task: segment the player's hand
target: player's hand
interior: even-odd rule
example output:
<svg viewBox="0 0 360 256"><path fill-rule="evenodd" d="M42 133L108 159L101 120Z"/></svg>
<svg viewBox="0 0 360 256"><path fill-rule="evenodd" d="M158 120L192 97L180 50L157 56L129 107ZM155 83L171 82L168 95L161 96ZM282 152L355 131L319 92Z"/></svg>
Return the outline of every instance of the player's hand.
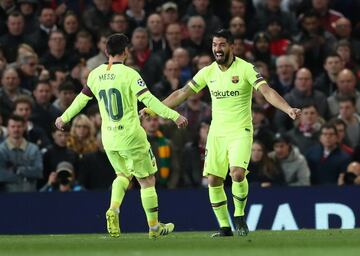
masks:
<svg viewBox="0 0 360 256"><path fill-rule="evenodd" d="M153 117L156 116L156 113L150 109L148 108L144 108L139 111L139 115L141 119L145 118L149 116Z"/></svg>
<svg viewBox="0 0 360 256"><path fill-rule="evenodd" d="M188 125L188 121L187 118L183 117L185 116L180 115L176 120L175 122L178 128L183 128L187 126Z"/></svg>
<svg viewBox="0 0 360 256"><path fill-rule="evenodd" d="M294 120L300 117L301 115L301 109L295 108L291 108L288 112L288 114L290 117L291 118Z"/></svg>
<svg viewBox="0 0 360 256"><path fill-rule="evenodd" d="M55 126L60 130L64 130L65 122L62 122L64 121L60 118L62 117L58 117L55 122Z"/></svg>

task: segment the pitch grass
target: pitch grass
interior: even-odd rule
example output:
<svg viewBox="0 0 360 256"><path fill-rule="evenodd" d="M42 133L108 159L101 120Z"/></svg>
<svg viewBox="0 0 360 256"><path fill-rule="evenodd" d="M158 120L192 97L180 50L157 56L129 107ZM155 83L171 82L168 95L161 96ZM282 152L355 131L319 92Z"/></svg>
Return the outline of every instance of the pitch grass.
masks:
<svg viewBox="0 0 360 256"><path fill-rule="evenodd" d="M341 256L360 255L360 229L352 230L325 230L321 231L315 230L285 231L258 231L252 232L246 237L209 238L210 232L176 232L160 239L154 240L149 240L146 234L133 233L129 234L124 234L119 238L111 238L104 234L49 235L16 235L0 236L0 256L23 256L40 256L44 255L59 256L72 255L76 256L111 255L132 255L139 256L144 255L148 256L153 255L159 256L166 255L172 256L179 255L183 256L202 255L210 256L241 255L247 256L256 255L276 256L281 255L299 255L304 256L323 255L327 256L332 255Z"/></svg>

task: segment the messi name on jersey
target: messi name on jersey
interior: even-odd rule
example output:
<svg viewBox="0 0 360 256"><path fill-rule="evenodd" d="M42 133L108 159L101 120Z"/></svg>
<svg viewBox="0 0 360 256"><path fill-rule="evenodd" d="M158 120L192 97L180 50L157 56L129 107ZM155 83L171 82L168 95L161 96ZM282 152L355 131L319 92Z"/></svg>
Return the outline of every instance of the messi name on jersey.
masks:
<svg viewBox="0 0 360 256"><path fill-rule="evenodd" d="M107 73L99 75L99 78L100 82L106 80L114 80L116 78L115 74L111 73Z"/></svg>
<svg viewBox="0 0 360 256"><path fill-rule="evenodd" d="M234 91L228 90L224 91L216 90L211 90L211 95L216 98L218 99L230 97L234 96L238 96L240 95L239 91Z"/></svg>

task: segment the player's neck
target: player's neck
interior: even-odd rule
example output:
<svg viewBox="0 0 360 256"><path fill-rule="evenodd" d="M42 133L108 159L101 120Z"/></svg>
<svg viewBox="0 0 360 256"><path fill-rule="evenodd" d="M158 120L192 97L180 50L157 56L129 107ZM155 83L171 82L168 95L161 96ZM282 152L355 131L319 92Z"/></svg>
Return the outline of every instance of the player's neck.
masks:
<svg viewBox="0 0 360 256"><path fill-rule="evenodd" d="M125 57L117 55L116 56L112 57L114 56L109 56L109 63L117 63L121 62L119 63L124 63Z"/></svg>
<svg viewBox="0 0 360 256"><path fill-rule="evenodd" d="M230 51L229 57L227 62L221 65L221 64L218 65L221 71L226 71L231 65L235 58L233 54Z"/></svg>

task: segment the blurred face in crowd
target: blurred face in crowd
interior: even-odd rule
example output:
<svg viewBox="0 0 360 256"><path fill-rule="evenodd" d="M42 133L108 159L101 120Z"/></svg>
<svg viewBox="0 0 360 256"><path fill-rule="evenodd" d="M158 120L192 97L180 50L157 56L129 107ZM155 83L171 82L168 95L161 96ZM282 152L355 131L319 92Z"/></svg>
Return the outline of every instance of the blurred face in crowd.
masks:
<svg viewBox="0 0 360 256"><path fill-rule="evenodd" d="M68 34L73 34L77 32L79 28L79 22L76 16L74 15L67 15L64 19L63 28L64 26L64 31Z"/></svg>
<svg viewBox="0 0 360 256"><path fill-rule="evenodd" d="M26 15L30 15L34 12L34 8L33 4L29 3L20 3L20 11L23 15L28 16Z"/></svg>
<svg viewBox="0 0 360 256"><path fill-rule="evenodd" d="M336 75L344 68L344 64L340 57L332 56L326 59L324 66L324 68L329 74Z"/></svg>
<svg viewBox="0 0 360 256"><path fill-rule="evenodd" d="M244 2L237 0L232 0L231 3L231 10L230 8L231 17L236 17L236 16L244 18L246 13L246 7Z"/></svg>
<svg viewBox="0 0 360 256"><path fill-rule="evenodd" d="M244 35L246 31L246 27L245 22L241 17L233 17L230 22L229 27L229 29L232 35Z"/></svg>
<svg viewBox="0 0 360 256"><path fill-rule="evenodd" d="M140 12L142 9L143 11L143 9L145 5L145 1L143 0L128 0L128 4L129 8L130 9L136 12Z"/></svg>
<svg viewBox="0 0 360 256"><path fill-rule="evenodd" d="M294 71L295 71L294 66L291 62L289 58L289 57L284 56L280 56L277 60L276 65L276 73L281 81L288 81L293 79Z"/></svg>
<svg viewBox="0 0 360 256"><path fill-rule="evenodd" d="M322 128L321 131L320 137L320 141L324 148L328 150L331 149L335 148L338 142L338 139L336 130L331 128Z"/></svg>
<svg viewBox="0 0 360 256"><path fill-rule="evenodd" d="M312 0L312 5L315 10L320 10L318 11L326 10L328 7L329 0Z"/></svg>
<svg viewBox="0 0 360 256"><path fill-rule="evenodd" d="M343 17L339 19L335 22L335 33L341 38L349 38L351 35L352 30L352 26L350 20L344 17Z"/></svg>
<svg viewBox="0 0 360 256"><path fill-rule="evenodd" d="M143 51L147 49L148 45L148 36L146 32L144 31L135 31L132 36L132 40L131 40L133 47L135 51Z"/></svg>
<svg viewBox="0 0 360 256"><path fill-rule="evenodd" d="M269 24L267 28L267 32L268 32L271 38L278 38L280 36L282 29L281 25L277 22L273 22Z"/></svg>
<svg viewBox="0 0 360 256"><path fill-rule="evenodd" d="M92 46L92 42L91 37L78 37L76 40L75 44L75 48L81 53L89 53L91 50Z"/></svg>
<svg viewBox="0 0 360 256"><path fill-rule="evenodd" d="M111 30L117 33L125 33L128 29L128 23L126 18L125 15L121 14L117 14L113 16L111 21L110 22L110 26Z"/></svg>
<svg viewBox="0 0 360 256"><path fill-rule="evenodd" d="M281 1L283 0L266 0L266 5L269 9L273 10L271 9L279 9L280 7Z"/></svg>
<svg viewBox="0 0 360 256"><path fill-rule="evenodd" d="M155 134L155 133L159 128L159 122L158 117L149 117L151 116L144 118L142 121L142 125L147 134L151 134L149 135Z"/></svg>
<svg viewBox="0 0 360 256"><path fill-rule="evenodd" d="M339 123L340 124L336 124L336 126L338 137L338 142L341 143L342 143L342 142L344 139L346 135L346 130L344 125Z"/></svg>
<svg viewBox="0 0 360 256"><path fill-rule="evenodd" d="M50 52L55 52L64 51L66 45L66 41L63 34L59 32L54 32L50 35L48 44L50 49Z"/></svg>
<svg viewBox="0 0 360 256"><path fill-rule="evenodd" d="M51 86L51 91L53 95L58 96L58 88L61 83L65 81L67 74L67 73L63 71L58 70L56 71L55 72L55 77L51 80L49 81Z"/></svg>
<svg viewBox="0 0 360 256"><path fill-rule="evenodd" d="M75 131L75 135L79 140L88 138L90 135L90 125L86 122L82 120L78 120L74 125Z"/></svg>
<svg viewBox="0 0 360 256"><path fill-rule="evenodd" d="M19 87L20 81L18 74L16 70L11 68L12 69L9 69L5 70L2 76L1 82L3 86L4 89L9 92L14 92Z"/></svg>
<svg viewBox="0 0 360 256"><path fill-rule="evenodd" d="M290 145L288 143L284 142L277 142L275 143L274 144L274 150L276 158L280 159L284 159L288 157L290 152Z"/></svg>
<svg viewBox="0 0 360 256"><path fill-rule="evenodd" d="M311 126L317 122L318 120L318 113L315 107L316 106L310 106L302 109L302 113L300 118L300 122L302 125L306 125Z"/></svg>
<svg viewBox="0 0 360 256"><path fill-rule="evenodd" d="M181 33L181 28L179 24L175 23L171 24L170 24L167 26L165 35L166 39L169 43L171 45L175 45L179 46L181 43L182 36Z"/></svg>
<svg viewBox="0 0 360 256"><path fill-rule="evenodd" d="M10 34L14 36L18 36L22 34L24 29L24 18L21 16L14 16L10 15L8 18L7 23L8 30Z"/></svg>
<svg viewBox="0 0 360 256"><path fill-rule="evenodd" d="M44 25L47 28L52 28L56 22L56 15L54 10L50 8L43 8L40 15L39 20L40 24Z"/></svg>
<svg viewBox="0 0 360 256"><path fill-rule="evenodd" d="M182 48L178 48L174 50L173 54L173 58L178 64L180 68L182 68L188 66L190 61L190 57L188 51L186 49Z"/></svg>
<svg viewBox="0 0 360 256"><path fill-rule="evenodd" d="M94 0L94 5L95 3L96 8L102 12L108 12L111 8L112 1L110 0Z"/></svg>
<svg viewBox="0 0 360 256"><path fill-rule="evenodd" d="M260 37L255 43L255 48L260 52L264 53L269 52L270 48L269 49L270 45L267 39L263 37Z"/></svg>
<svg viewBox="0 0 360 256"><path fill-rule="evenodd" d="M215 60L219 65L224 65L222 64L228 63L230 56L231 46L229 42L225 38L221 37L213 37L212 45L212 49Z"/></svg>
<svg viewBox="0 0 360 256"><path fill-rule="evenodd" d="M202 55L198 57L197 65L197 69L199 70L211 64L212 63L212 59L211 56L207 55Z"/></svg>
<svg viewBox="0 0 360 256"><path fill-rule="evenodd" d="M13 119L9 119L7 127L8 133L9 138L17 140L22 138L25 130L25 125L23 122L14 120Z"/></svg>
<svg viewBox="0 0 360 256"><path fill-rule="evenodd" d="M148 18L147 23L147 27L152 35L162 35L164 30L164 26L162 21L160 15L156 14L151 14Z"/></svg>
<svg viewBox="0 0 360 256"><path fill-rule="evenodd" d="M51 99L52 94L51 92L51 88L49 84L41 82L41 83L38 84L33 92L34 97L37 103L41 105L45 105L49 103Z"/></svg>
<svg viewBox="0 0 360 256"><path fill-rule="evenodd" d="M296 61L297 67L303 67L304 63L304 53L305 51L303 46L298 44L293 44L295 45L290 46L289 50L288 48L289 55L294 56Z"/></svg>
<svg viewBox="0 0 360 256"><path fill-rule="evenodd" d="M19 102L21 103L17 103L16 106L14 113L17 115L22 116L25 120L29 120L32 110L31 105L25 102Z"/></svg>
<svg viewBox="0 0 360 256"><path fill-rule="evenodd" d="M356 111L355 105L349 100L347 101L345 101L339 102L339 114L342 119L347 120L351 120L351 119L354 115Z"/></svg>
<svg viewBox="0 0 360 256"><path fill-rule="evenodd" d="M351 48L348 46L345 45L337 47L336 52L338 54L339 54L341 58L344 62L345 63L347 63L351 61Z"/></svg>
<svg viewBox="0 0 360 256"><path fill-rule="evenodd" d="M254 66L255 66L258 71L263 77L263 78L268 79L269 79L270 75L269 67L268 66L265 62L261 61L256 61Z"/></svg>
<svg viewBox="0 0 360 256"><path fill-rule="evenodd" d="M252 150L251 159L252 162L258 162L262 160L264 155L264 150L261 144L260 144L256 142L254 142L252 146Z"/></svg>
<svg viewBox="0 0 360 256"><path fill-rule="evenodd" d="M303 28L310 34L316 34L318 31L320 25L319 23L319 19L315 16L311 17L304 17L302 24Z"/></svg>
<svg viewBox="0 0 360 256"><path fill-rule="evenodd" d="M164 70L164 76L169 80L175 78L179 78L180 76L180 70L179 66L177 62L171 59L166 62Z"/></svg>
<svg viewBox="0 0 360 256"><path fill-rule="evenodd" d="M257 127L258 126L262 123L265 118L264 113L257 111L252 111L252 119L253 125Z"/></svg>
<svg viewBox="0 0 360 256"><path fill-rule="evenodd" d="M337 80L337 85L338 91L342 94L351 94L354 92L356 84L356 79L351 70L345 69L346 70L342 70L338 75Z"/></svg>
<svg viewBox="0 0 360 256"><path fill-rule="evenodd" d="M66 131L57 130L53 132L52 135L54 142L54 143L60 147L66 147L67 141L69 137L69 133L70 132Z"/></svg>
<svg viewBox="0 0 360 256"><path fill-rule="evenodd" d="M301 68L296 74L295 83L295 87L301 92L310 92L312 89L313 82L312 75L308 69L304 68Z"/></svg>
<svg viewBox="0 0 360 256"><path fill-rule="evenodd" d="M194 16L189 19L187 26L189 34L190 39L195 40L202 40L203 37L205 32L205 23L203 18L199 16Z"/></svg>
<svg viewBox="0 0 360 256"><path fill-rule="evenodd" d="M106 37L102 36L100 39L100 40L97 44L98 49L103 53L105 54L106 44L106 39L107 41Z"/></svg>
<svg viewBox="0 0 360 256"><path fill-rule="evenodd" d="M178 18L178 14L177 9L171 8L169 8L165 10L161 10L160 14L163 22L165 25L177 22Z"/></svg>
<svg viewBox="0 0 360 256"><path fill-rule="evenodd" d="M67 107L70 106L70 105L75 98L76 96L75 92L72 90L63 90L59 92L59 99L63 106Z"/></svg>
<svg viewBox="0 0 360 256"><path fill-rule="evenodd" d="M26 63L21 64L21 66L20 67L23 73L29 76L33 76L37 74L36 73L38 65L38 58L35 56L31 57L26 59Z"/></svg>
<svg viewBox="0 0 360 256"><path fill-rule="evenodd" d="M204 14L208 11L207 10L209 4L209 0L193 0L193 4L196 10L199 14Z"/></svg>

